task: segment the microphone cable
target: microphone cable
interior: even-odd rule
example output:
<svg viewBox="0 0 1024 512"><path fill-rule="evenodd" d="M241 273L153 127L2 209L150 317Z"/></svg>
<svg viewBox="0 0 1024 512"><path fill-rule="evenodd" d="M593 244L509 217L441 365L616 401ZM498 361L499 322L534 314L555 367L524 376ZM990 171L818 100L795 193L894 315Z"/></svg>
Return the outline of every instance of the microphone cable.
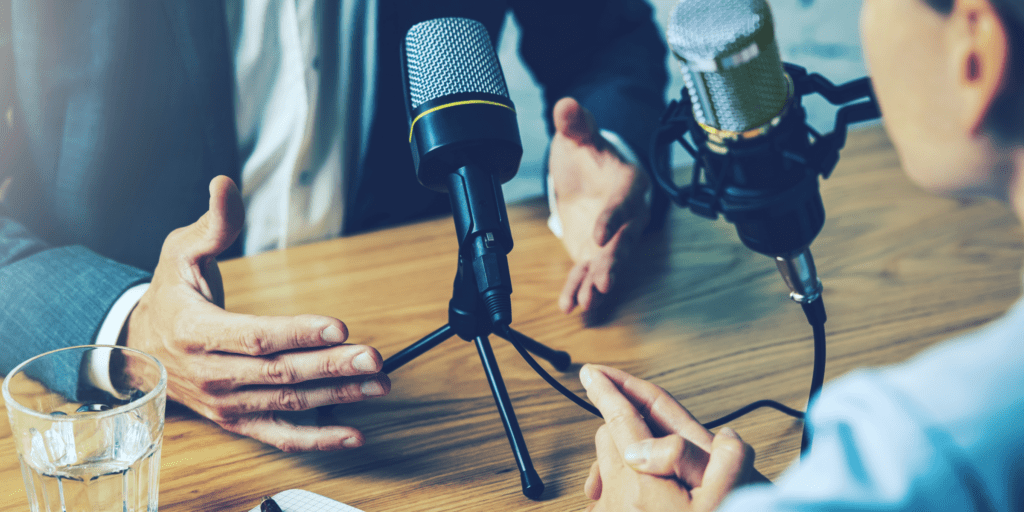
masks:
<svg viewBox="0 0 1024 512"><path fill-rule="evenodd" d="M808 408L819 393L823 385L826 361L826 335L824 326L827 318L822 298L819 296L815 301L801 304L808 322L812 326L814 350L812 376L808 401ZM511 343L521 356L537 374L551 386L577 405L599 418L604 418L598 409L561 384L538 363L518 339L519 334L505 325L495 326L495 332ZM805 420L806 413L792 408L774 400L763 399L751 403L719 418L702 424L708 430L724 425L760 408L771 408L797 419L804 421L801 443L801 456L809 449L811 436Z"/></svg>

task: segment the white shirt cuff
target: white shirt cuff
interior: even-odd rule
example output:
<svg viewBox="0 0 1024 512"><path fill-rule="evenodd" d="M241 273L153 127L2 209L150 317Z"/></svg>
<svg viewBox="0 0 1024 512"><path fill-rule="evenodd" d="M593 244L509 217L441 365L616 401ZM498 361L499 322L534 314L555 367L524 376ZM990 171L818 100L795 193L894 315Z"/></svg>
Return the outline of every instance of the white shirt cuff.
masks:
<svg viewBox="0 0 1024 512"><path fill-rule="evenodd" d="M150 283L142 283L126 290L110 309L99 330L94 341L95 345L116 345L128 317L144 293L148 290ZM115 396L120 395L111 382L109 368L110 350L99 350L90 352L90 359L88 363L90 381L98 388L109 392Z"/></svg>
<svg viewBox="0 0 1024 512"><path fill-rule="evenodd" d="M624 163L637 166L643 168L643 165L631 147L616 133L612 131L602 129L599 133L614 149L618 154ZM549 170L547 174L547 195L549 210L548 226L550 231L559 239L563 238L564 232L563 227L558 212L557 203L553 179ZM649 188L644 198L647 205L650 206L652 201L652 190Z"/></svg>

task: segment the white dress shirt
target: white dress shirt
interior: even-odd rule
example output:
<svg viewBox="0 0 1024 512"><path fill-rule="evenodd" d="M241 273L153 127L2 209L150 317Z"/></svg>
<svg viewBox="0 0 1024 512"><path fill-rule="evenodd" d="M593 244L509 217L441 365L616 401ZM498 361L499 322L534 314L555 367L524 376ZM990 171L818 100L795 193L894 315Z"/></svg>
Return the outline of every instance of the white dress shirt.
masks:
<svg viewBox="0 0 1024 512"><path fill-rule="evenodd" d="M322 0L229 0L226 4L229 40L234 61L236 125L242 165L240 185L246 212L243 253L247 255L333 238L340 234L343 218L346 177L361 164L367 144L374 106L376 52L377 0L341 0L337 2L338 34L326 34L319 22L333 6ZM96 337L96 344L115 344L126 320L149 284L145 282L126 291L110 310ZM600 132L628 163L638 163L634 151L615 133L604 129ZM549 178L550 229L559 239L563 236L554 194ZM328 46L339 49L336 66L324 66L321 57Z"/></svg>

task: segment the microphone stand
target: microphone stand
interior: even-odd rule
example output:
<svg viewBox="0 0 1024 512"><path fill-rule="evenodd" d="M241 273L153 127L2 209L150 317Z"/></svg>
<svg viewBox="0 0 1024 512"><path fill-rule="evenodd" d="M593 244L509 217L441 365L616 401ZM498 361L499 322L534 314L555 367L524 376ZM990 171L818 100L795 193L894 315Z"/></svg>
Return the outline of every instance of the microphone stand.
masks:
<svg viewBox="0 0 1024 512"><path fill-rule="evenodd" d="M389 374L425 352L456 335L464 340L475 342L480 359L520 473L523 494L530 499L538 500L544 489L544 485L533 465L487 335L494 333L512 343L530 363L528 355L522 352L523 348L547 361L557 370L563 371L569 368L572 359L568 353L550 348L506 326L493 324L478 293L472 265L468 265L460 252L452 297L449 302L447 323L384 361L382 372ZM540 368L531 364L534 369L543 372Z"/></svg>

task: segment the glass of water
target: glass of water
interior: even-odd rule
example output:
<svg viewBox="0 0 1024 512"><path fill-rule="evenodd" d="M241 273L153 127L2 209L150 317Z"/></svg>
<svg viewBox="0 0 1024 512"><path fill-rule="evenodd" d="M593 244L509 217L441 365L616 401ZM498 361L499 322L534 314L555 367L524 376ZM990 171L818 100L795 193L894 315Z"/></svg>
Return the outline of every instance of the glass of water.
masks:
<svg viewBox="0 0 1024 512"><path fill-rule="evenodd" d="M166 399L167 372L158 360L140 351L124 347L92 345L66 348L42 354L22 363L9 373L3 383L2 390L32 512L155 512L158 508L158 481Z"/></svg>

